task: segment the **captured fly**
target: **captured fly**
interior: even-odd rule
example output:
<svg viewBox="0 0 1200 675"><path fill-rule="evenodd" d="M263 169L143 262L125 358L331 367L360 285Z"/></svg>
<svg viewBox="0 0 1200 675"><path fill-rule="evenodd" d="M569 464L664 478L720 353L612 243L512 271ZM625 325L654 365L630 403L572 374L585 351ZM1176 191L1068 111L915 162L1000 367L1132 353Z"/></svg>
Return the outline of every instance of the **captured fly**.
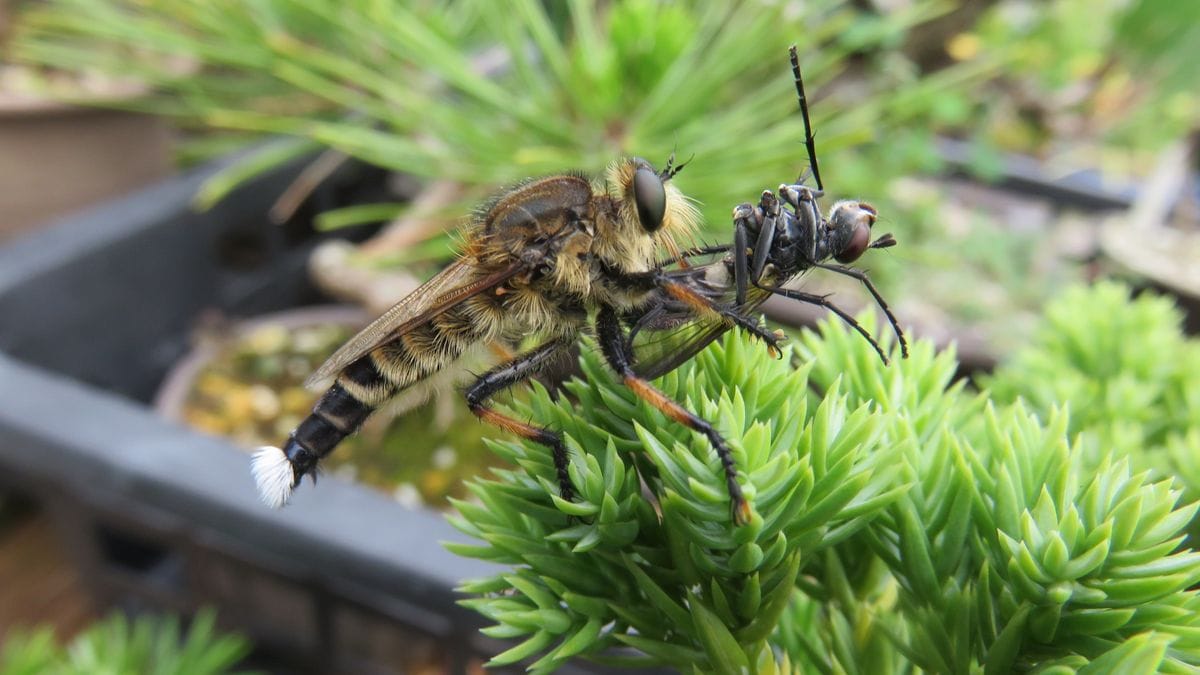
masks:
<svg viewBox="0 0 1200 675"><path fill-rule="evenodd" d="M606 360L637 395L709 438L726 469L737 522L746 522L750 512L741 494L729 449L711 425L672 401L634 372L620 316L646 304L654 293L667 292L678 284L662 276L656 262L660 249L675 250L674 238L690 234L698 217L694 207L669 181L680 169L671 160L658 172L642 159L630 158L614 162L603 180L591 181L579 175L565 174L527 181L498 196L476 213L467 226L460 258L354 336L309 378L309 383L333 382L282 448L263 447L253 456L252 469L262 500L275 508L286 503L295 487L345 437L355 432L372 412L395 395L447 368L472 348L496 341L518 343L527 336L539 336L541 344L481 375L466 391L467 406L482 420L550 447L562 498L570 500L574 493L568 474L568 455L559 433L503 415L488 404L492 395L529 377L565 353L592 318Z"/></svg>
<svg viewBox="0 0 1200 675"><path fill-rule="evenodd" d="M757 328L749 315L772 294L824 307L841 318L868 340L886 365L888 358L876 340L847 313L830 302L827 297L784 287L808 269L818 268L849 276L862 282L883 311L898 338L902 356L908 357L907 343L895 317L864 271L847 266L869 249L888 248L897 243L890 233L871 240L871 229L877 218L877 209L865 202L846 200L836 202L825 217L816 202L824 194L796 48L788 50L805 130L805 142L815 188L805 185L803 175L793 184L781 184L776 193L764 190L757 205L743 203L733 210L734 240L732 246L713 247L692 253L726 253L722 259L712 263L669 271L664 274L710 304L725 304L724 317L702 310L695 298L683 298L680 292L658 294L655 301L626 317L634 325L630 339L643 329L668 332L638 343L638 372L649 379L671 371L736 324L747 327L774 349L775 337ZM841 264L826 262L831 258Z"/></svg>

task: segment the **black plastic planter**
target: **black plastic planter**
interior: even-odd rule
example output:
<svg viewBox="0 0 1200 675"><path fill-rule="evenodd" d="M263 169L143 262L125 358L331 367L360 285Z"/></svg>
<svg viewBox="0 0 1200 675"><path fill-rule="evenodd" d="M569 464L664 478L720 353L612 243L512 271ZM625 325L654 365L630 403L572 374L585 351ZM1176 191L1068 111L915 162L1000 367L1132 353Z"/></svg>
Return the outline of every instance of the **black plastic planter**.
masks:
<svg viewBox="0 0 1200 675"><path fill-rule="evenodd" d="M146 404L169 365L187 349L189 332L204 312L249 315L318 300L305 279L304 263L315 237L303 226L270 226L264 214L294 172L280 171L245 187L207 213L193 213L188 203L211 167L100 207L0 250L0 483L35 498L53 514L87 583L102 603L184 609L214 603L228 626L242 630L272 654L289 656L292 667L319 672L377 672L403 668L414 660L442 662L449 672L464 672L473 660L498 648L477 633L480 618L456 605L455 584L490 571L484 564L452 556L437 542L460 538L437 513L405 509L379 493L331 478L298 493L291 507L275 512L259 504L248 469L248 456L227 443L175 426L156 417ZM362 174L328 185L315 197L335 203Z"/></svg>

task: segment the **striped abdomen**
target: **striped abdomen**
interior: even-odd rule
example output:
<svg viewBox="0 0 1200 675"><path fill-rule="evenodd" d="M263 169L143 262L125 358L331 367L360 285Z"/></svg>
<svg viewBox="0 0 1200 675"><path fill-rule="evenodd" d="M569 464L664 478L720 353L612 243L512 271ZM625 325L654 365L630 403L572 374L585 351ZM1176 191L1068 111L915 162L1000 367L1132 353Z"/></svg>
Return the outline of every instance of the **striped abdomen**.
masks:
<svg viewBox="0 0 1200 675"><path fill-rule="evenodd" d="M401 391L429 377L455 361L468 347L491 334L485 327L489 323L477 321L481 310L488 313L494 302L487 298L472 298L457 307L451 308L428 323L378 347L353 362L338 375L334 383L318 400L311 413L291 435L283 451L292 468L294 486L346 437L357 431L373 411Z"/></svg>

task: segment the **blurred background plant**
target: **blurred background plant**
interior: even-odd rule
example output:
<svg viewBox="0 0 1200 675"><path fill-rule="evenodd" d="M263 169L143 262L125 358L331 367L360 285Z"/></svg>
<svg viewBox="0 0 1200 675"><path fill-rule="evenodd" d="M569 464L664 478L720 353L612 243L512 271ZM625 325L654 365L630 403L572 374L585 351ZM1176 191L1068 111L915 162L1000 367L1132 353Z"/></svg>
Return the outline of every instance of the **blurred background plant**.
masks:
<svg viewBox="0 0 1200 675"><path fill-rule="evenodd" d="M58 643L52 630L44 628L28 632L5 635L0 652L0 673L7 675L94 675L100 673L115 675L214 675L231 672L250 652L250 644L243 637L217 632L215 612L203 609L193 617L186 629L181 629L178 618L143 616L131 619L118 612L92 625L64 645Z"/></svg>
<svg viewBox="0 0 1200 675"><path fill-rule="evenodd" d="M423 277L451 255L453 242L444 235L483 195L523 178L570 169L596 173L615 157L634 153L662 163L672 150L693 161L677 182L703 206L706 240L727 241L731 207L799 174L805 162L785 48L799 42L826 176L832 196L866 197L877 205L904 245L869 265L908 319L943 341L954 336L994 358L1021 341L1049 290L1096 273L1095 223L1018 194L987 204L960 183L912 178L943 174L948 167L941 138L965 140L960 160L979 177L1002 176L1006 151L1045 157L1056 174L1097 166L1126 181L1151 167L1157 149L1188 134L1198 123L1195 52L1200 46L1195 7L1141 0L946 2L718 2L707 0L665 5L644 0L492 3L481 0L390 2L185 3L178 0L57 0L30 4L18 22L9 52L15 60L60 72L107 73L144 81L155 93L130 104L220 133L193 134L182 155L193 161L269 135L293 140L259 149L208 185L197 201L209 205L246 177L303 154L329 149L301 182L310 184L347 156L430 182L431 189L417 201L361 204L320 215L319 228L396 219L387 234L315 272L329 289L360 300L371 293L353 287L377 281L342 283L346 264L404 266Z"/></svg>
<svg viewBox="0 0 1200 675"><path fill-rule="evenodd" d="M799 173L796 112L785 50L799 36L812 87L819 90L851 67L854 54L893 52L908 28L936 14L936 4L922 1L884 18L830 1L799 4L698 2L664 6L649 1L542 3L526 0L507 6L473 0L452 2L216 3L200 6L168 0L149 2L59 0L35 7L23 20L12 51L17 58L63 69L111 71L142 78L162 92L142 103L148 109L243 132L282 134L328 146L377 165L431 179L456 181L486 192L528 176L573 169L596 173L618 156L635 153L661 163L673 149L698 159L681 180L686 192L700 196L723 238L731 204L754 197L766 175L776 182ZM928 112L934 100L998 65L1002 56L956 66L928 82L898 68L873 68L872 95L858 91L853 108L834 117L832 104L817 110L823 145L830 151L885 133L896 124ZM182 78L171 63L193 63L194 73ZM218 183L203 201L222 193ZM297 143L295 153L312 148Z"/></svg>

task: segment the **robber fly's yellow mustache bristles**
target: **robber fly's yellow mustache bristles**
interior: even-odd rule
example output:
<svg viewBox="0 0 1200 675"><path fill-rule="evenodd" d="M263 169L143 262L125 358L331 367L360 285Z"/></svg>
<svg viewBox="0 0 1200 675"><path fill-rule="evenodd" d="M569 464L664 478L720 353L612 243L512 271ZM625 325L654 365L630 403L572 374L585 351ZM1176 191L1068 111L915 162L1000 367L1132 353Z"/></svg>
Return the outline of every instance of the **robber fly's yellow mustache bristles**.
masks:
<svg viewBox="0 0 1200 675"><path fill-rule="evenodd" d="M666 195L666 206L661 228L654 233L661 240L690 237L697 231L700 223L700 213L693 200L684 194L673 182L667 181L662 185ZM611 164L607 172L607 185L619 187L612 196L620 201L624 209L629 209L630 213L623 213L622 223L637 224L636 214L631 211L635 206L634 201L629 194L634 174L641 160L633 159L623 159Z"/></svg>

